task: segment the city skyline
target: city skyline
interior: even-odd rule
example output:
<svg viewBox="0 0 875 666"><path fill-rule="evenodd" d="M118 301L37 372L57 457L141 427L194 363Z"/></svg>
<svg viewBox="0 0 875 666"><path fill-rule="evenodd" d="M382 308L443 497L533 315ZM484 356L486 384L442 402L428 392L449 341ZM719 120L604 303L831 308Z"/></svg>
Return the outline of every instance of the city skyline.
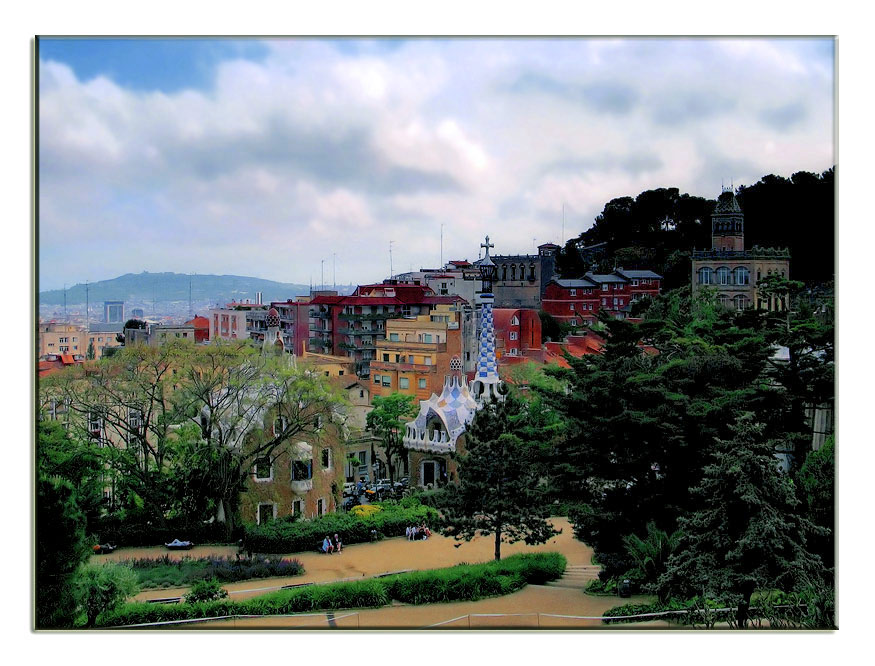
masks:
<svg viewBox="0 0 875 666"><path fill-rule="evenodd" d="M479 239L488 232L501 244L496 254L533 253L535 244L564 241L589 227L608 200L657 187L675 187L694 195L715 198L721 184L752 184L763 175L825 170L834 165L833 129L834 45L832 38L624 39L299 39L269 40L122 40L48 39L39 43L39 233L40 291L144 270L248 275L286 282L319 283L324 260L325 281L352 284L378 281L390 274L389 241L395 272L439 265L443 224L443 259L474 258Z"/></svg>

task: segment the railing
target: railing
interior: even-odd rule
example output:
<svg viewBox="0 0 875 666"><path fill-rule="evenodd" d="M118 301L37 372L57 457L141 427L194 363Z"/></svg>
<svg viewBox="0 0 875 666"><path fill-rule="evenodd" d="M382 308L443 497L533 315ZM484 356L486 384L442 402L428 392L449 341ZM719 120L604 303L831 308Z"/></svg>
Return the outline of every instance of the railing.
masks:
<svg viewBox="0 0 875 666"><path fill-rule="evenodd" d="M713 260L720 259L733 260L756 259L790 259L790 253L788 249L784 248L764 248L756 247L746 250L694 250L692 254L692 260Z"/></svg>
<svg viewBox="0 0 875 666"><path fill-rule="evenodd" d="M395 363L375 360L371 363L371 367L375 370L389 370L412 371L431 373L437 373L437 365L418 364L410 363Z"/></svg>
<svg viewBox="0 0 875 666"><path fill-rule="evenodd" d="M316 318L323 319L330 318L331 314L330 311L311 311L309 314L311 318Z"/></svg>
<svg viewBox="0 0 875 666"><path fill-rule="evenodd" d="M386 338L379 341L383 344L379 346L384 349L393 349L397 348L409 351L417 351L445 352L447 349L445 342L425 343L427 342L408 342L401 340L394 341Z"/></svg>
<svg viewBox="0 0 875 666"><path fill-rule="evenodd" d="M403 313L395 312L387 312L385 313L369 313L365 314L347 313L340 313L337 319L349 321L367 321L393 319L400 318Z"/></svg>

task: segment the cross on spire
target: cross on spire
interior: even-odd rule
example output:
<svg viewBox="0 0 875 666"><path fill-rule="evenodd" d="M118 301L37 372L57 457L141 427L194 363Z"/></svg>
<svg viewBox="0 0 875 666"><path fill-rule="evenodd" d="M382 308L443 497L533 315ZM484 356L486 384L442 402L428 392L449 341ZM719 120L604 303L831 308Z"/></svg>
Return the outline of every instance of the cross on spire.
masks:
<svg viewBox="0 0 875 666"><path fill-rule="evenodd" d="M486 252L485 254L487 258L489 255L489 248L494 247L494 244L490 244L489 241L489 237L488 234L485 238L485 243L480 245L481 248L485 248Z"/></svg>

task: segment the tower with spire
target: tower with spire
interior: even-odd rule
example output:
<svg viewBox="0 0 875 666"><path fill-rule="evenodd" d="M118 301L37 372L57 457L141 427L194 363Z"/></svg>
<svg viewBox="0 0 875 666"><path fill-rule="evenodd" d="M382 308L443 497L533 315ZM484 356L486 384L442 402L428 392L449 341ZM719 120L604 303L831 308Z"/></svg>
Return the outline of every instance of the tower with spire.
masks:
<svg viewBox="0 0 875 666"><path fill-rule="evenodd" d="M744 251L744 218L743 213L732 190L724 188L718 198L716 207L712 215L712 249L727 252L737 252Z"/></svg>
<svg viewBox="0 0 875 666"><path fill-rule="evenodd" d="M421 485L428 485L428 477L436 481L446 475L448 460L442 456L456 452L462 438L476 413L491 399L500 400L505 399L499 390L501 385L495 350L495 335L492 308L494 298L491 287L494 274L494 266L489 255L489 248L493 247L487 235L485 244L480 245L486 250L485 256L475 263L481 271L482 284L480 298L480 327L477 364L473 379L468 383L459 370L446 377L440 395L434 394L427 400L421 401L417 417L407 424L403 441L405 447L414 452L421 452L426 455L411 455L411 460ZM428 465L434 465L442 472L425 471Z"/></svg>

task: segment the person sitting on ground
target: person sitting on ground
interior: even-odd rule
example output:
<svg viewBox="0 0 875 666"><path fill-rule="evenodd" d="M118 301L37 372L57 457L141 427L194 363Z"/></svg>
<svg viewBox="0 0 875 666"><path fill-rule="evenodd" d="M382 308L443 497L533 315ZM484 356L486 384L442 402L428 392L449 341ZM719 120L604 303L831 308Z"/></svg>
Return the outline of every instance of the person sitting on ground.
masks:
<svg viewBox="0 0 875 666"><path fill-rule="evenodd" d="M423 524L422 529L423 532L426 538L433 536L426 524Z"/></svg>
<svg viewBox="0 0 875 666"><path fill-rule="evenodd" d="M333 546L336 552L338 552L338 553L342 551L342 543L337 533L334 534L333 542Z"/></svg>
<svg viewBox="0 0 875 666"><path fill-rule="evenodd" d="M322 547L322 551L327 554L330 554L333 550L329 537L326 535L323 541Z"/></svg>

